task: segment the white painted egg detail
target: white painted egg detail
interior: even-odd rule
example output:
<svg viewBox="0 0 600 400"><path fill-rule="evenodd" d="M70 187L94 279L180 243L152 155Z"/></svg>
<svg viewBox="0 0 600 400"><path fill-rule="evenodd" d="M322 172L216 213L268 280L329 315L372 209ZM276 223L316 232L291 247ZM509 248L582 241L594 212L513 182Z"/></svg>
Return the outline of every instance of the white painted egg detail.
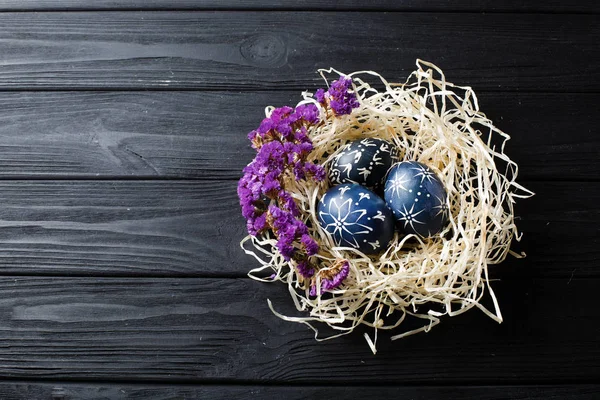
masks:
<svg viewBox="0 0 600 400"><path fill-rule="evenodd" d="M377 253L385 249L394 235L395 223L391 210L387 207L383 199L363 186L356 184L343 184L329 189L321 199L316 209L321 227L330 233L337 246L350 247L357 249L366 254L372 254Z"/></svg>
<svg viewBox="0 0 600 400"><path fill-rule="evenodd" d="M414 234L424 237L430 237L440 232L448 221L447 192L440 178L427 165L414 161L405 161L394 165L390 170L385 185L384 199L396 218L400 230L407 234Z"/></svg>
<svg viewBox="0 0 600 400"><path fill-rule="evenodd" d="M328 175L329 179L332 184L356 183L373 190L377 190L383 186L386 175L391 166L399 160L398 152L396 146L389 142L381 139L373 138L367 138L347 143L340 153L333 159L328 168Z"/></svg>

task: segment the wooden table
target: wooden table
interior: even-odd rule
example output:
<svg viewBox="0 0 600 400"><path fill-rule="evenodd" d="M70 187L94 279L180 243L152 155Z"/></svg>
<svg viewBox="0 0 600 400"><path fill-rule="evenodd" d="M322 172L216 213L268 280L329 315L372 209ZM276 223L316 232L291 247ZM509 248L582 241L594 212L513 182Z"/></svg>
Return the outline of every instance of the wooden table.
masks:
<svg viewBox="0 0 600 400"><path fill-rule="evenodd" d="M333 399L354 398L377 399L600 399L600 340L598 295L600 284L600 139L599 3L550 0L529 5L513 0L483 1L402 1L140 0L1 0L0 5L0 353L0 399ZM472 86L480 96L480 108L513 138L506 150L520 165L520 182L537 193L533 199L519 202L517 212L524 239L514 249L528 252L525 260L512 259L491 270L505 320L500 326L476 310L444 321L430 333L395 342L381 334L379 355L373 356L360 334L318 344L305 326L281 321L267 309L268 297L283 311L293 310L284 286L256 283L245 276L256 263L238 248L245 231L235 191L242 167L254 157L245 135L259 123L266 105L296 104L303 89L313 90L323 85L315 69L331 66L346 72L373 68L392 81L404 81L418 57L438 64L452 82Z"/></svg>

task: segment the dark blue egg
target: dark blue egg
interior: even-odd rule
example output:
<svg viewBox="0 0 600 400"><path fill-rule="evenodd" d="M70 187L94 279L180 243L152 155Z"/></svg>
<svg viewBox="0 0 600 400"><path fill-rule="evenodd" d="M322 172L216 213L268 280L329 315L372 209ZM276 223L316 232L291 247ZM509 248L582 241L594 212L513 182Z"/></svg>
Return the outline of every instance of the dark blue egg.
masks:
<svg viewBox="0 0 600 400"><path fill-rule="evenodd" d="M414 161L405 161L394 165L390 170L385 185L384 198L393 213L401 230L408 234L416 234L422 237L430 237L440 232L448 220L447 193L441 180L427 165Z"/></svg>
<svg viewBox="0 0 600 400"><path fill-rule="evenodd" d="M397 148L391 143L382 139L370 138L363 139L351 142L345 145L341 152L333 159L329 166L328 174L331 184L357 183L374 190L382 187L387 173L391 166L399 160Z"/></svg>
<svg viewBox="0 0 600 400"><path fill-rule="evenodd" d="M366 254L373 254L385 249L394 235L395 223L391 210L386 206L384 200L371 191L358 184L343 184L329 189L319 202L317 210L319 221L322 228L329 232L337 246L350 247L357 249Z"/></svg>

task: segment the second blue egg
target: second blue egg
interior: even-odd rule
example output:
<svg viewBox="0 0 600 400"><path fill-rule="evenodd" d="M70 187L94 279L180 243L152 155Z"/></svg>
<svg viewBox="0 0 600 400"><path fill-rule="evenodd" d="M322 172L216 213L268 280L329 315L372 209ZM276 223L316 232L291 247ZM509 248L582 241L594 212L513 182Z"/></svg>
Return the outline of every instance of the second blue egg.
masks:
<svg viewBox="0 0 600 400"><path fill-rule="evenodd" d="M407 234L414 234L424 237L430 237L440 232L448 220L447 193L441 180L429 166L416 161L405 161L394 165L390 170L385 185L384 199L392 211L398 223L400 229Z"/></svg>

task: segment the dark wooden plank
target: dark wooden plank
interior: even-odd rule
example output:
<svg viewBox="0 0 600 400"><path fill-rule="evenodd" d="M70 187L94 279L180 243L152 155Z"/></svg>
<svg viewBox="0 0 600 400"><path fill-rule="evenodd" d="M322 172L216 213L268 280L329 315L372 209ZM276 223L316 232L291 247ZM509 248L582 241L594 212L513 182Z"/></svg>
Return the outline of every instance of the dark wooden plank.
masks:
<svg viewBox="0 0 600 400"><path fill-rule="evenodd" d="M303 325L283 321L271 314L265 301L268 297L279 311L294 314L285 285L259 283L248 279L193 279L61 278L14 277L0 279L0 349L0 377L26 379L145 380L156 383L173 380L198 383L218 379L243 382L298 382L327 384L334 382L360 384L499 384L550 384L596 382L600 374L600 349L598 345L600 310L585 304L593 304L599 280L595 279L574 279L568 283L554 279L521 279L494 283L506 321L500 326L476 310L448 320L427 334L391 343L388 334L380 334L379 354L373 356L360 333L324 343L315 343L312 331Z"/></svg>
<svg viewBox="0 0 600 400"><path fill-rule="evenodd" d="M58 176L85 177L104 176L115 177L144 176L211 178L233 178L241 176L241 168L254 157L245 134L262 119L258 110L266 106L268 100L290 102L293 94L268 96L262 93L247 94L199 92L134 92L45 92L21 92L17 93L0 93L0 177ZM299 93L294 91L294 104L299 100ZM236 110L235 117L230 115L232 109ZM260 107L256 104L265 101Z"/></svg>
<svg viewBox="0 0 600 400"><path fill-rule="evenodd" d="M397 1L383 0L374 0L367 3L354 0L338 0L334 2L322 0L218 0L67 0L1 0L0 5L0 11L19 10L113 10L162 9L217 9L240 10L254 9L277 10L333 10L337 11L350 10L426 11L515 12L599 12L600 8L595 2L583 0L568 2L557 0L550 0L542 2L526 3L519 0L485 0L475 3L468 0L457 0L450 2L443 0L436 0L425 2L414 0L401 0Z"/></svg>
<svg viewBox="0 0 600 400"><path fill-rule="evenodd" d="M255 156L245 134L255 128L264 116L264 106L294 104L300 100L300 91L266 92L156 92L0 92L0 177L112 177L153 176L183 178L237 179L242 169ZM600 140L591 127L600 125L600 116L591 105L600 103L600 94L480 93L480 107L497 126L513 136L507 147L507 153L519 163L522 179L539 179L586 180L600 175L600 164L596 162L600 149Z"/></svg>
<svg viewBox="0 0 600 400"><path fill-rule="evenodd" d="M519 164L519 173L524 179L571 180L586 180L595 179L600 176L600 165L597 161L600 150L600 140L593 127L598 117L590 112L588 105L600 103L600 96L594 95L534 94L507 94L500 96L490 93L479 93L480 109L502 130L512 136L506 147L506 153Z"/></svg>
<svg viewBox="0 0 600 400"><path fill-rule="evenodd" d="M104 181L100 182L86 181L5 181L0 183L0 205L0 242L0 273L100 274L153 275L228 275L246 270L250 260L243 256L238 243L246 232L235 192L235 182L151 181Z"/></svg>
<svg viewBox="0 0 600 400"><path fill-rule="evenodd" d="M494 276L505 277L549 276L563 277L566 284L572 277L589 276L597 276L600 269L600 227L595 221L600 220L600 184L581 182L556 183L552 182L526 182L525 185L537 194L532 198L518 201L516 208L517 225L524 236L521 243L515 242L513 248L517 251L526 251L527 259L520 260L510 257L502 264L490 267Z"/></svg>
<svg viewBox="0 0 600 400"><path fill-rule="evenodd" d="M0 274L101 275L154 276L243 276L258 263L239 248L239 241L245 234L245 225L240 213L235 188L237 182L189 181L0 181ZM528 182L528 186L538 194L533 199L520 201L517 210L524 239L514 247L529 254L524 261L510 258L500 266L491 267L495 277L544 276L561 277L566 282L573 277L598 276L600 269L599 261L600 183L572 183Z"/></svg>
<svg viewBox="0 0 600 400"><path fill-rule="evenodd" d="M501 91L529 90L540 91L598 91L600 86L597 45L600 35L600 28L594 15L441 13L412 13L308 12L304 13L272 12L56 12L52 13L0 13L0 52L3 58L0 73L0 89L37 88L207 88L212 89L293 88L297 89L314 88L320 81L315 69L332 66L345 71L376 69L390 80L403 79L414 67L415 58L420 58L434 62L444 69L451 81L471 85L478 89Z"/></svg>
<svg viewBox="0 0 600 400"><path fill-rule="evenodd" d="M0 397L4 400L67 400L71 399L84 400L166 400L201 399L224 400L259 399L275 399L302 400L325 398L361 399L365 398L386 400L392 398L419 400L442 398L449 400L519 400L523 399L538 400L556 399L589 400L597 399L600 394L600 385L556 385L534 386L445 386L438 387L426 386L382 386L378 387L364 386L312 386L308 385L296 386L216 385L169 385L105 383L101 384L89 383L42 383L34 382L8 382L0 383Z"/></svg>

